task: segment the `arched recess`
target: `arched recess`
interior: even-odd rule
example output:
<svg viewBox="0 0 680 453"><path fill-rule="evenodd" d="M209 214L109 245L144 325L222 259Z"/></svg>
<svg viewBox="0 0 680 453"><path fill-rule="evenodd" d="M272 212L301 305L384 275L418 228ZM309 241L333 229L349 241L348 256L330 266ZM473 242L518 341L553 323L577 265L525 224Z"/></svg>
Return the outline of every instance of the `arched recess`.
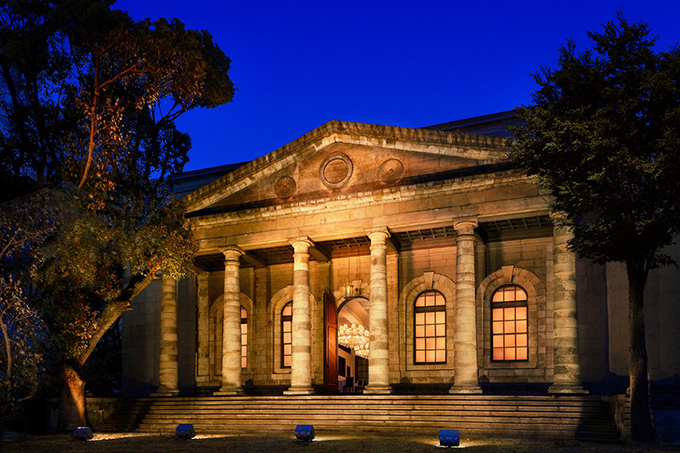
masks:
<svg viewBox="0 0 680 453"><path fill-rule="evenodd" d="M480 372L488 378L490 382L535 382L549 380L548 369L552 369L553 345L552 334L549 339L547 333L552 331L552 319L548 310L545 284L531 271L510 265L501 268L487 276L479 285L477 291L477 325L478 337L477 341ZM491 325L491 298L496 290L507 285L518 285L527 292L529 357L527 361L507 362L492 362ZM542 373L523 374L516 371L523 369L538 369L543 369Z"/></svg>
<svg viewBox="0 0 680 453"><path fill-rule="evenodd" d="M442 381L447 383L451 381L454 359L455 301L456 283L447 276L433 272L426 272L407 283L401 292L398 305L401 325L405 333L400 345L400 365L402 370L406 370L412 383L418 383L419 378L431 379L433 370L446 370L441 376ZM414 339L414 305L418 296L424 292L433 290L437 291L443 295L446 300L446 343L447 355L445 363L427 364L415 364Z"/></svg>
<svg viewBox="0 0 680 453"><path fill-rule="evenodd" d="M341 286L337 287L333 294L334 300L336 304L338 311L342 305L347 301L353 298L357 297L361 297L370 300L370 282L362 281L360 288L355 288L357 294L350 297L346 297L345 291L345 287Z"/></svg>
<svg viewBox="0 0 680 453"><path fill-rule="evenodd" d="M277 292L273 296L270 303L268 317L272 320L273 328L273 368L275 374L290 374L290 368L281 368L281 313L285 305L293 300L294 289L293 285L288 285ZM316 299L310 291L310 321L314 326L317 303Z"/></svg>
<svg viewBox="0 0 680 453"><path fill-rule="evenodd" d="M221 382L222 366L222 353L224 301L223 300L223 295L219 295L210 305L209 318L209 348L210 378L210 382L217 383ZM247 339L249 347L248 354L254 353L255 349L249 346L253 344L252 334L254 325L254 305L251 299L243 293L240 293L240 305L246 309L248 315L247 319L248 329ZM242 371L242 373L248 373L252 367L251 364L253 363L252 356L249 356L248 364L248 368Z"/></svg>

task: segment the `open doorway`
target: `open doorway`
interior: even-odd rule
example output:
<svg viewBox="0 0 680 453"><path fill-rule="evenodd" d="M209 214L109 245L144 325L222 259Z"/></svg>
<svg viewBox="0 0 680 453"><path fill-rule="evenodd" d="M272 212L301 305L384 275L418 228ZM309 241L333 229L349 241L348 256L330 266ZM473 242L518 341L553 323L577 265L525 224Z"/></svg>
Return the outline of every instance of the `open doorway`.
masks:
<svg viewBox="0 0 680 453"><path fill-rule="evenodd" d="M337 321L338 343L337 353L338 377L338 392L342 394L362 393L368 382L369 323L369 300L364 297L354 297L343 302L338 311Z"/></svg>

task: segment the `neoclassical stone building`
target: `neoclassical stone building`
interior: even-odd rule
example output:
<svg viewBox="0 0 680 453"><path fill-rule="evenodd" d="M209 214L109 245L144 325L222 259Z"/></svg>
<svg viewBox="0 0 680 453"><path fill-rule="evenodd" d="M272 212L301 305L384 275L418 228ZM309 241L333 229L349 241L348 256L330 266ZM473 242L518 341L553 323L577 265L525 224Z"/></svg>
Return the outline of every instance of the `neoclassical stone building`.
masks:
<svg viewBox="0 0 680 453"><path fill-rule="evenodd" d="M177 194L185 197L199 252L195 262L196 276L179 282L163 278L136 299L132 310L124 316L124 395L144 395L270 393L299 394L361 391L365 393L428 392L473 393L491 391L588 392L619 391L627 372L627 294L625 273L619 265L597 266L576 258L566 247L570 232L553 225L547 195L508 160L505 126L514 119L511 114L500 114L423 129L413 129L333 121L252 162L188 173L176 179ZM650 278L647 300L648 345L652 380L663 381L680 372L680 354L677 349L679 281L676 268L657 270ZM366 345L353 349L338 344L338 331L352 324L370 331Z"/></svg>

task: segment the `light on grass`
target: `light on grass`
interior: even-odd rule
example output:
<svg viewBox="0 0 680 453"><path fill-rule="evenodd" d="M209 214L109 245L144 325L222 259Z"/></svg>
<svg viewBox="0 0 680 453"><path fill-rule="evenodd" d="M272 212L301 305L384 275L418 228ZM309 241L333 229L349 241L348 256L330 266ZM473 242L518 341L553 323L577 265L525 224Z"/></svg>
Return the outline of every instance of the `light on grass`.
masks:
<svg viewBox="0 0 680 453"><path fill-rule="evenodd" d="M78 440L86 441L92 439L93 435L92 431L90 427L77 427L73 432L73 437Z"/></svg>
<svg viewBox="0 0 680 453"><path fill-rule="evenodd" d="M452 447L459 447L459 430L441 429L439 431L439 436L440 446L449 448Z"/></svg>
<svg viewBox="0 0 680 453"><path fill-rule="evenodd" d="M301 441L312 441L315 436L313 425L296 425L295 432L296 440Z"/></svg>
<svg viewBox="0 0 680 453"><path fill-rule="evenodd" d="M176 429L176 435L178 438L185 439L189 439L193 438L196 434L194 428L192 424L179 424Z"/></svg>

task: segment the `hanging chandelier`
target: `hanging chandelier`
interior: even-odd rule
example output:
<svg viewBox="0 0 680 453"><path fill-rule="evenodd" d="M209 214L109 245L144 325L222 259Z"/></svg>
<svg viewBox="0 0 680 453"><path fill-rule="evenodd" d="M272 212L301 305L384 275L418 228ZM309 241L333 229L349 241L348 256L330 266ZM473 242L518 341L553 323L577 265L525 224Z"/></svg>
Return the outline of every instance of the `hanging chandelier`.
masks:
<svg viewBox="0 0 680 453"><path fill-rule="evenodd" d="M353 324L350 326L346 324L340 326L338 334L338 341L340 345L353 349L356 355L364 358L368 358L369 344L369 331L361 325L357 326Z"/></svg>

